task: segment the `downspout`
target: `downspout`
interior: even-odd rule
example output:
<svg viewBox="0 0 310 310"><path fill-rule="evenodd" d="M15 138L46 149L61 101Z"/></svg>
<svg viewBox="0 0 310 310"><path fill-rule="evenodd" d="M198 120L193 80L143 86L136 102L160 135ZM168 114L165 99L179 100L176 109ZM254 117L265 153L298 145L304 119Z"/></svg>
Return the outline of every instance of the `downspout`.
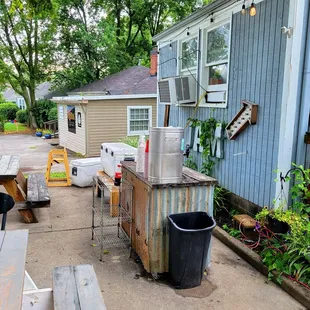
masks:
<svg viewBox="0 0 310 310"><path fill-rule="evenodd" d="M85 140L86 150L86 154L83 155L89 156L88 155L88 129L87 131L88 126L87 113L87 108L79 103L79 106L83 112L85 116L85 125L84 123L85 129Z"/></svg>
<svg viewBox="0 0 310 310"><path fill-rule="evenodd" d="M288 25L282 25L292 29L292 36L287 38L287 44L285 62L285 67L283 87L281 113L279 144L278 155L278 170L284 174L291 168L292 164L296 159L296 153L298 124L300 112L301 101L302 79L305 56L305 46L309 4L309 0L291 0L289 7L289 16ZM283 188L284 194L288 197L290 185L289 182L283 184ZM279 194L281 190L281 186L280 182L277 182L275 196ZM279 206L280 201L276 201L275 207Z"/></svg>
<svg viewBox="0 0 310 310"><path fill-rule="evenodd" d="M295 160L294 162L298 165L306 165L306 145L304 142L304 135L307 130L308 132L309 125L310 105L309 100L310 102L310 6L308 6L307 34L305 41L306 42L303 72L302 90L301 97L301 103L299 115L298 126L298 130L296 138L297 143L296 149Z"/></svg>

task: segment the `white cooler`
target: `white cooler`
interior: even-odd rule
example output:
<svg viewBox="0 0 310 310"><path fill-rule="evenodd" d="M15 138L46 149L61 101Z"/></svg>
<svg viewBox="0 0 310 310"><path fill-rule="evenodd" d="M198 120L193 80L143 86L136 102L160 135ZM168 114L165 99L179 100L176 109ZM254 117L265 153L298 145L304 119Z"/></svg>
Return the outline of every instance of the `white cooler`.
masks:
<svg viewBox="0 0 310 310"><path fill-rule="evenodd" d="M96 157L98 158L90 158L71 160L70 163L70 176L73 184L80 187L84 187L91 186L92 184L92 179L94 175L96 175L97 171L101 170L101 162L100 157Z"/></svg>
<svg viewBox="0 0 310 310"><path fill-rule="evenodd" d="M137 149L124 143L103 143L101 146L101 160L102 168L108 175L114 179L115 173L116 172L121 171L121 169L117 166L119 165L121 161L129 160L133 161L136 159Z"/></svg>

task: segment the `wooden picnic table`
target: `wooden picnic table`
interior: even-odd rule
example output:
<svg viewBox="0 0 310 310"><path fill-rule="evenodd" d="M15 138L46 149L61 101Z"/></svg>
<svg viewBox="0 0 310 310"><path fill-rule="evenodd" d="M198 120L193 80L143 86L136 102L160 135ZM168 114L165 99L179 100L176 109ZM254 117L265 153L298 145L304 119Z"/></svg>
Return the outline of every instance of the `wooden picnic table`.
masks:
<svg viewBox="0 0 310 310"><path fill-rule="evenodd" d="M27 185L24 177L20 169L20 160L19 155L0 155L0 185L3 185L9 195L11 195L16 202L22 202L26 200Z"/></svg>
<svg viewBox="0 0 310 310"><path fill-rule="evenodd" d="M28 236L28 230L14 230L10 231L0 231L0 310L16 310L21 309L23 296L23 290L25 271L26 254L27 250Z"/></svg>

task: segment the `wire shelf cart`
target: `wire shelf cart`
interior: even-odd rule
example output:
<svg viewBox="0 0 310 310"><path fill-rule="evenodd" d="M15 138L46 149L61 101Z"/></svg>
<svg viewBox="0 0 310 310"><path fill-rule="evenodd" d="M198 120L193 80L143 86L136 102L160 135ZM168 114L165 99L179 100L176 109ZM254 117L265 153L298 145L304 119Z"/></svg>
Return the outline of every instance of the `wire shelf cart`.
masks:
<svg viewBox="0 0 310 310"><path fill-rule="evenodd" d="M113 180L101 171L100 174L93 177L93 192L92 215L92 240L96 240L100 246L100 259L102 262L104 251L105 250L115 247L124 247L131 246L132 226L132 185L126 181L122 182L120 186L115 186ZM123 207L122 201L126 201L126 206Z"/></svg>

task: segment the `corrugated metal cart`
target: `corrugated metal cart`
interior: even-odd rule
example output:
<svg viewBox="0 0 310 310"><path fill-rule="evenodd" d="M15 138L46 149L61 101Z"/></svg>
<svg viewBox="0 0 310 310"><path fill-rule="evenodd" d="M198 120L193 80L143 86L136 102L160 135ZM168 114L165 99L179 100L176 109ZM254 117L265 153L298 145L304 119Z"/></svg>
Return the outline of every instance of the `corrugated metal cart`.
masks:
<svg viewBox="0 0 310 310"><path fill-rule="evenodd" d="M195 211L206 211L209 215L213 216L213 199L214 187L217 183L216 179L207 176L188 168L183 167L183 176L182 183L172 184L162 184L152 183L145 179L142 174L135 172L135 162L122 162L122 173L123 181L130 183L133 187L132 204L126 195L121 195L121 203L124 208L132 208L132 247L140 257L147 272L154 273L159 273L168 272L168 253L169 249L168 228L168 223L167 216L171 214ZM124 230L129 234L129 226L124 225Z"/></svg>

